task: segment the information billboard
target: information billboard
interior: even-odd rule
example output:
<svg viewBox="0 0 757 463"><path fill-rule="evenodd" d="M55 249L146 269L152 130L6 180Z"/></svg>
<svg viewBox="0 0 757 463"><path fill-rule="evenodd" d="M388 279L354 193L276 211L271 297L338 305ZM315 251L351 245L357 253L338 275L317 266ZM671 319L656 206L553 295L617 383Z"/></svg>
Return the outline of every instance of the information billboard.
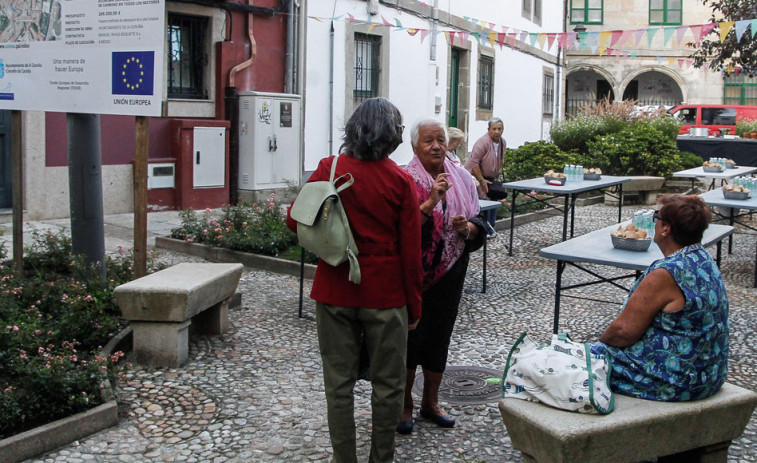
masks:
<svg viewBox="0 0 757 463"><path fill-rule="evenodd" d="M165 0L0 0L0 109L5 109L152 116L160 116L163 86L163 62L165 42Z"/></svg>

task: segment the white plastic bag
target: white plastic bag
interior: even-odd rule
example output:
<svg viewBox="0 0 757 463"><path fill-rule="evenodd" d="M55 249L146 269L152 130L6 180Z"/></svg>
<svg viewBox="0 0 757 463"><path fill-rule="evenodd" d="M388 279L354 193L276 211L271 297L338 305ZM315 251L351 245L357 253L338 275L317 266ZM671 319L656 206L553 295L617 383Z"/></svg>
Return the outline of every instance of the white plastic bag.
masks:
<svg viewBox="0 0 757 463"><path fill-rule="evenodd" d="M587 344L572 342L566 334L553 335L551 345L539 346L528 337L527 333L523 333L510 350L502 381L502 397L507 398L514 398L542 403L560 409L582 413L597 414L606 414L612 412L614 405L614 395L609 386L610 360L601 355L592 355Z"/></svg>

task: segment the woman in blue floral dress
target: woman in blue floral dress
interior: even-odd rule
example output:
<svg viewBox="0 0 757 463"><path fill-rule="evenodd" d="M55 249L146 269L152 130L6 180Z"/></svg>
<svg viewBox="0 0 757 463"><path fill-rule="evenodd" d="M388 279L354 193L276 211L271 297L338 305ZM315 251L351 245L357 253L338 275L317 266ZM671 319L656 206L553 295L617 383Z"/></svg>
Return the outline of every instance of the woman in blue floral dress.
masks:
<svg viewBox="0 0 757 463"><path fill-rule="evenodd" d="M633 286L621 313L609 326L600 338L600 342L592 344L592 352L612 357L611 387L619 394L660 401L684 401L701 399L714 395L725 381L728 368L729 336L729 302L722 276L716 263L700 243L712 216L710 210L698 196L671 195L661 199L661 208L655 212L655 241L665 257L653 263Z"/></svg>

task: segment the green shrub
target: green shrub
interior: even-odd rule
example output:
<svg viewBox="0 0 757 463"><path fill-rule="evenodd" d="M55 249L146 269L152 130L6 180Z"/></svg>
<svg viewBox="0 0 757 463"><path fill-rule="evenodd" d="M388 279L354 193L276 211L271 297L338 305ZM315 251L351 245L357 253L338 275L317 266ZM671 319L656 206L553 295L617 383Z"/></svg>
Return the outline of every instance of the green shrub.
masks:
<svg viewBox="0 0 757 463"><path fill-rule="evenodd" d="M115 287L132 279L133 255L120 248L118 255L105 257L107 281L102 281L93 267L86 264L83 256L71 255L71 239L62 233L49 231L43 232L34 231L34 242L25 249L25 271L23 276L18 275L9 267L0 263L0 392L0 439L88 409L102 403L101 385L105 377L113 380L120 367L117 363L122 354L117 353L109 359L100 356L101 347L122 327L119 318L120 313L112 294ZM150 254L148 272L162 267L154 264L155 254ZM4 246L0 246L0 262L7 256Z"/></svg>
<svg viewBox="0 0 757 463"><path fill-rule="evenodd" d="M550 136L553 142L561 150L565 152L582 154L587 152L587 142L600 136L621 131L630 123L619 116L613 115L598 116L596 115L581 116L556 122L551 128L550 132Z"/></svg>
<svg viewBox="0 0 757 463"><path fill-rule="evenodd" d="M681 158L674 140L671 140L669 135L658 128L651 121L638 121L622 131L600 137L593 141L587 141L588 155L603 172L613 175L670 176L672 172L681 168Z"/></svg>
<svg viewBox="0 0 757 463"><path fill-rule="evenodd" d="M506 178L510 181L533 178L541 176L550 169L561 172L565 164L573 164L577 162L578 157L561 151L555 144L541 140L536 142L527 142L517 149L508 149L506 156L507 161L503 169Z"/></svg>
<svg viewBox="0 0 757 463"><path fill-rule="evenodd" d="M735 135L743 137L745 132L757 131L757 119L740 119L736 121L735 128Z"/></svg>
<svg viewBox="0 0 757 463"><path fill-rule="evenodd" d="M271 194L267 201L224 207L219 218L214 217L211 210L207 209L200 215L191 210L181 212L182 226L171 231L171 237L177 239L240 251L278 257L299 259L300 253L296 235L290 231L286 225L283 209L276 203L275 195ZM306 253L306 262L313 263L317 262L317 258L310 253Z"/></svg>
<svg viewBox="0 0 757 463"><path fill-rule="evenodd" d="M699 155L690 152L683 151L679 152L681 164L681 169L688 169L702 166L703 160Z"/></svg>

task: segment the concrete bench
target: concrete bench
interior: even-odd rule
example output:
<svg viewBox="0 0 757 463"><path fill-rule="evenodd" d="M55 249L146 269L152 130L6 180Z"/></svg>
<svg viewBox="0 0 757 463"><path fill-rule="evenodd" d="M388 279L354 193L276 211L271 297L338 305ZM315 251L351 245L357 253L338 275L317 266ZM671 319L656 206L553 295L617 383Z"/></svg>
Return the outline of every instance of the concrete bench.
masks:
<svg viewBox="0 0 757 463"><path fill-rule="evenodd" d="M243 268L242 264L196 263L182 263L121 285L114 290L114 295L125 319L129 320L133 333L133 350L136 362L145 365L167 367L179 367L188 360L188 344L190 324L192 333L209 334L222 334L228 326L228 304L236 290Z"/></svg>
<svg viewBox="0 0 757 463"><path fill-rule="evenodd" d="M526 463L610 463L638 462L659 457L658 462L715 463L726 463L730 442L742 434L757 404L757 393L726 383L715 395L705 400L673 403L642 400L615 394L615 410L607 415L586 415L555 409L542 404L515 399L502 399L498 405L506 427L514 447L520 451Z"/></svg>
<svg viewBox="0 0 757 463"><path fill-rule="evenodd" d="M665 181L665 177L647 176L632 176L631 181L623 184L623 188L624 198L627 194L629 196L638 195L640 203L648 205L655 204L657 197L660 193ZM618 202L618 198L605 193L604 201L606 205L616 206Z"/></svg>

